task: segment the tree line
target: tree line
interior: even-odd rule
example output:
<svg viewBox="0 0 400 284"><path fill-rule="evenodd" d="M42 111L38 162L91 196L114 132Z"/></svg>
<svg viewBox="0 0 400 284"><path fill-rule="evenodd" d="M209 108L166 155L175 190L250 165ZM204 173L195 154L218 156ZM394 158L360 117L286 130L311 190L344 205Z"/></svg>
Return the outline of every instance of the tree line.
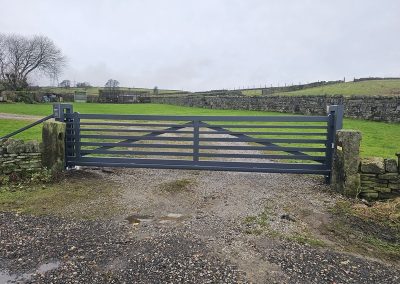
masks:
<svg viewBox="0 0 400 284"><path fill-rule="evenodd" d="M57 78L66 64L66 58L62 53L61 49L57 47L53 41L48 37L39 35L29 36L25 36L13 34L0 34L0 82L6 89L13 90L20 90L28 87L30 78L33 74L49 76L51 78Z"/></svg>
<svg viewBox="0 0 400 284"><path fill-rule="evenodd" d="M77 82L76 84L72 84L71 80L66 79L66 80L61 81L58 85L59 87L68 88L74 87L83 88L87 88L91 87L91 84L88 82ZM119 87L119 81L113 79L109 79L105 84L105 88L114 89L120 88Z"/></svg>
<svg viewBox="0 0 400 284"><path fill-rule="evenodd" d="M44 75L53 79L58 79L58 78L66 64L66 59L61 50L50 38L41 35L25 36L14 34L6 34L0 33L0 89L13 90L22 90L27 89L32 75ZM119 82L114 79L109 79L105 84L105 88L115 89L119 87ZM66 79L60 82L58 86L66 88L72 87L71 81ZM74 85L77 87L86 88L91 87L90 82L79 82Z"/></svg>

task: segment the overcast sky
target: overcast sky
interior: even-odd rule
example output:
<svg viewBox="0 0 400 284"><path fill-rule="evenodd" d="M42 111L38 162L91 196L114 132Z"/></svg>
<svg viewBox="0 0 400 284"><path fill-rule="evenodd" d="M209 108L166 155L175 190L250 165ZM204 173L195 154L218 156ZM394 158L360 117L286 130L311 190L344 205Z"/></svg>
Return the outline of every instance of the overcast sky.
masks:
<svg viewBox="0 0 400 284"><path fill-rule="evenodd" d="M68 58L68 66L60 78L75 81L87 81L94 85L102 86L110 78L117 79L124 87L154 87L174 89L201 90L267 85L279 85L324 80L351 79L362 76L400 76L400 0L229 0L83 0L79 1L35 0L0 0L0 32L28 35L41 34L50 37ZM49 84L50 80L43 78L36 81L41 84Z"/></svg>

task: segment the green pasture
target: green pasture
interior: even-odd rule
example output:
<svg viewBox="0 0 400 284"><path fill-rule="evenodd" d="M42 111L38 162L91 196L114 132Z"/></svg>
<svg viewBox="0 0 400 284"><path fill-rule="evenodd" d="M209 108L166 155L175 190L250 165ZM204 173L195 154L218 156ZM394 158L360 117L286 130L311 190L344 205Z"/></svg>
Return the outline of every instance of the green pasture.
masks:
<svg viewBox="0 0 400 284"><path fill-rule="evenodd" d="M239 116L248 115L253 115L257 116L264 115L288 115L281 113L256 111L234 110L220 110L196 108L159 104L126 104L122 105L114 104L94 104L74 103L74 110L78 112L85 113L112 114L147 114L170 115L235 115ZM344 128L349 129L361 130L363 137L361 149L363 156L370 156L393 157L396 152L400 152L400 123L392 123L378 122L354 119L344 119ZM51 114L52 110L51 104L0 104L0 113L4 113L33 115L42 117ZM0 119L0 136L1 136L26 125L30 122L25 120ZM39 125L16 136L16 138L27 139L40 139L41 135Z"/></svg>
<svg viewBox="0 0 400 284"><path fill-rule="evenodd" d="M171 115L249 115L286 115L282 113L257 111L235 110L225 110L209 109L186 107L172 105L158 104L111 104L89 103L73 103L74 111L84 113L109 114L126 114ZM22 104L16 103L14 104L0 104L0 113L22 114L27 115L46 116L52 113L52 104Z"/></svg>
<svg viewBox="0 0 400 284"><path fill-rule="evenodd" d="M33 121L22 120L6 119L1 119L0 117L0 136L10 133L14 131L27 125ZM13 137L14 138L22 139L27 140L41 140L41 125L38 125L25 131Z"/></svg>
<svg viewBox="0 0 400 284"><path fill-rule="evenodd" d="M341 83L323 86L311 88L306 89L297 91L281 93L276 94L293 95L342 95L346 96L361 95L400 95L400 80L373 80L371 81L351 82Z"/></svg>
<svg viewBox="0 0 400 284"><path fill-rule="evenodd" d="M305 95L341 95L345 96L364 95L382 95L387 96L396 95L400 95L400 80L372 80L370 81L353 82L339 83L330 85L308 88L301 90L289 92L278 92L273 95L296 95L300 96ZM253 96L262 95L262 90L257 89L255 90L243 90L242 93L248 96Z"/></svg>
<svg viewBox="0 0 400 284"><path fill-rule="evenodd" d="M45 92L50 92L60 94L73 93L76 91L81 92L85 91L88 95L98 95L100 90L105 89L101 87L90 87L84 88L72 87L68 88L58 87L42 87L41 86L40 91ZM134 88L120 87L119 90L130 91L148 91L152 93L154 89L142 88ZM159 89L158 91L161 93L170 93L181 92L178 90L171 90Z"/></svg>
<svg viewBox="0 0 400 284"><path fill-rule="evenodd" d="M262 95L262 90L260 89L256 89L254 90L243 90L241 91L243 95L250 96L255 96Z"/></svg>

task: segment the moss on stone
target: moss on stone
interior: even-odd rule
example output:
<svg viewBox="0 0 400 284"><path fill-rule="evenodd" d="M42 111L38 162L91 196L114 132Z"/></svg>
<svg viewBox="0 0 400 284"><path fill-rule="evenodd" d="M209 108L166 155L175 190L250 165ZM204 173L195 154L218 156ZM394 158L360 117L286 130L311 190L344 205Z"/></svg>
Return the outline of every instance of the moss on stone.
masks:
<svg viewBox="0 0 400 284"><path fill-rule="evenodd" d="M65 166L65 140L66 124L59 122L44 122L42 131L43 151L43 155L42 162L43 166L54 171L62 171Z"/></svg>

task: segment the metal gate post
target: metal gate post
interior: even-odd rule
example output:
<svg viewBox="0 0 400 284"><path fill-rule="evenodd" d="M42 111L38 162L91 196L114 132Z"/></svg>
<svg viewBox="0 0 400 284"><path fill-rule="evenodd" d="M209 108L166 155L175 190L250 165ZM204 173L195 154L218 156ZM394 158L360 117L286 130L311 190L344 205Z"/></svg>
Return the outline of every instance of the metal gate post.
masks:
<svg viewBox="0 0 400 284"><path fill-rule="evenodd" d="M327 151L326 156L326 162L327 168L331 171L325 178L326 183L329 184L331 181L331 173L332 169L333 157L336 146L335 139L336 135L336 131L342 129L343 125L344 105L331 105L327 107L327 112L329 120L328 121L328 128L327 143L326 147Z"/></svg>
<svg viewBox="0 0 400 284"><path fill-rule="evenodd" d="M199 136L200 121L198 120L193 120L193 160L194 162L198 162L199 160Z"/></svg>
<svg viewBox="0 0 400 284"><path fill-rule="evenodd" d="M65 114L72 114L73 112L73 105L71 104L63 104L57 103L59 104L53 104L53 114L56 121L65 122L66 122Z"/></svg>
<svg viewBox="0 0 400 284"><path fill-rule="evenodd" d="M331 105L327 107L327 111L328 115L331 114L335 115L334 116L334 122L335 132L342 129L343 127L344 105Z"/></svg>
<svg viewBox="0 0 400 284"><path fill-rule="evenodd" d="M73 115L73 122L74 138L75 152L75 156L76 158L80 158L81 157L81 153L80 136L80 117L78 112L75 112Z"/></svg>
<svg viewBox="0 0 400 284"><path fill-rule="evenodd" d="M65 159L66 163L65 168L72 166L68 164L68 160L67 157L73 155L75 151L73 143L74 139L70 136L74 133L73 130L73 119L69 118L66 118L66 114L72 114L73 112L73 105L71 104L63 104L59 103L57 104L53 104L53 111L54 119L57 121L61 122L66 123L65 144Z"/></svg>

